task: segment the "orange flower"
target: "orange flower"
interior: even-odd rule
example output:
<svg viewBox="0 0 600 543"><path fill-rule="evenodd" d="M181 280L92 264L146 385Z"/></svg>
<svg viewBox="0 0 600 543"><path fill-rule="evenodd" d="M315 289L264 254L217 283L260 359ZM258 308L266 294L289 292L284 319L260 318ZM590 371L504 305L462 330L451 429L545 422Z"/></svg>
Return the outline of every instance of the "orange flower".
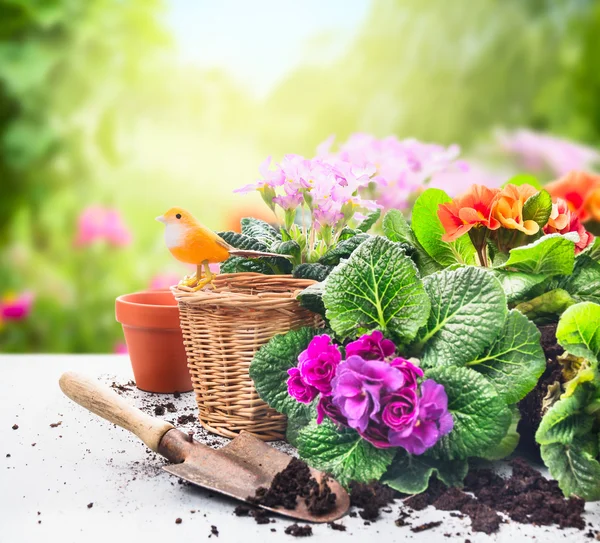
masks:
<svg viewBox="0 0 600 543"><path fill-rule="evenodd" d="M600 221L600 175L590 173L581 171L571 171L566 175L559 179L549 184L545 187L553 198L561 198L567 202L569 209L577 214L582 222L592 219Z"/></svg>
<svg viewBox="0 0 600 543"><path fill-rule="evenodd" d="M472 185L469 191L463 195L446 204L440 204L438 210L438 216L445 231L442 240L448 242L454 241L475 226L484 226L491 230L499 228L500 224L491 214L495 198L499 191L482 185Z"/></svg>
<svg viewBox="0 0 600 543"><path fill-rule="evenodd" d="M528 235L536 234L539 230L539 225L533 220L523 221L523 207L526 200L538 192L533 186L525 184L518 186L509 183L498 195L493 210L493 216L498 220L502 227L513 230L518 230Z"/></svg>

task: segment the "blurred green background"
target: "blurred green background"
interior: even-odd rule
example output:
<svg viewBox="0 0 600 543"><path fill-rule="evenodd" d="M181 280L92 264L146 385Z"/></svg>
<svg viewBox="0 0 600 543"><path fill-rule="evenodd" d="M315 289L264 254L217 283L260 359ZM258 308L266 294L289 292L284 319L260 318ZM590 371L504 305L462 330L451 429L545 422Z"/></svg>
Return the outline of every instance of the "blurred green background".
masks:
<svg viewBox="0 0 600 543"><path fill-rule="evenodd" d="M525 168L547 180L578 164L580 145L586 157L600 147L600 2L589 0L256 0L252 2L225 0L0 0L0 309L0 352L111 352L123 350L121 328L114 320L114 299L118 294L171 283L189 270L172 259L163 243L161 226L152 220L172 205L183 205L214 230L229 228L243 215L264 213L258 198L231 194L233 189L256 179L259 164L269 154L277 160L288 152L314 156L317 145L333 133L340 142L356 131L462 146L462 157L474 164L474 177L507 176ZM562 139L544 139L547 133Z"/></svg>

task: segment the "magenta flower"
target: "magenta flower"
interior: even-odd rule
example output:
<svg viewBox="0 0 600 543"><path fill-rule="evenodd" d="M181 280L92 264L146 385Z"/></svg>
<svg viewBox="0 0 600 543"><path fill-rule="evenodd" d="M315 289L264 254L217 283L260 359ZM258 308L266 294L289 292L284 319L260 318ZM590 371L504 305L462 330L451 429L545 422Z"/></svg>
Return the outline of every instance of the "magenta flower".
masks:
<svg viewBox="0 0 600 543"><path fill-rule="evenodd" d="M131 235L122 220L117 210L98 206L90 206L83 211L79 217L78 222L78 231L75 243L76 246L87 246L99 241L105 241L114 246L127 246L131 241Z"/></svg>
<svg viewBox="0 0 600 543"><path fill-rule="evenodd" d="M317 424L321 424L325 417L327 417L337 424L344 426L348 426L348 421L342 414L338 407L333 404L332 396L321 395L316 407L317 413L317 418L316 420Z"/></svg>
<svg viewBox="0 0 600 543"><path fill-rule="evenodd" d="M417 380L423 376L423 370L409 361L401 357L398 357L390 362L390 365L394 367L400 371L403 375L405 380L405 386L413 387L417 388Z"/></svg>
<svg viewBox="0 0 600 543"><path fill-rule="evenodd" d="M313 337L306 350L301 353L298 358L299 362L298 369L302 379L306 384L316 389L321 393L325 395L331 394L331 383L336 373L336 370L341 360L341 354L338 347L331 343L330 335L325 334Z"/></svg>
<svg viewBox="0 0 600 543"><path fill-rule="evenodd" d="M432 380L426 380L421 385L421 395L418 408L418 418L410 433L399 431L392 429L389 433L389 441L391 446L401 446L411 454L420 455L437 443L440 438L448 433L453 429L454 421L448 410L448 400L443 386Z"/></svg>
<svg viewBox="0 0 600 543"><path fill-rule="evenodd" d="M309 404L319 394L317 389L307 384L303 379L298 368L290 368L287 373L290 376L287 381L288 393L298 401L302 403Z"/></svg>
<svg viewBox="0 0 600 543"><path fill-rule="evenodd" d="M392 341L384 338L381 331L376 330L370 334L365 334L355 341L347 345L345 349L347 358L354 355L360 356L366 360L384 360L395 353L396 347Z"/></svg>
<svg viewBox="0 0 600 543"><path fill-rule="evenodd" d="M256 190L263 191L267 189L273 189L278 186L281 186L284 182L284 177L283 173L280 169L274 170L276 171L270 170L271 158L270 155L259 167L259 173L261 174L262 178L251 184L248 184L240 188L233 191L235 193L247 193Z"/></svg>
<svg viewBox="0 0 600 543"><path fill-rule="evenodd" d="M34 300L34 294L31 292L24 292L19 295L7 294L0 301L0 321L4 319L9 320L23 320L29 316Z"/></svg>
<svg viewBox="0 0 600 543"><path fill-rule="evenodd" d="M383 409L381 418L383 423L391 430L398 434L406 436L410 435L417 420L419 401L416 388L406 386L391 395L384 400L385 406Z"/></svg>
<svg viewBox="0 0 600 543"><path fill-rule="evenodd" d="M114 345L113 352L116 354L128 354L128 350L127 345L123 342L118 342Z"/></svg>
<svg viewBox="0 0 600 543"><path fill-rule="evenodd" d="M404 385L404 377L400 372L385 362L379 361L367 361L359 356L351 356L344 363L340 364L336 376L332 381L333 393L333 404L339 408L340 412L348 421L348 425L360 432L364 432L371 420L379 423L379 416L382 396L399 388Z"/></svg>

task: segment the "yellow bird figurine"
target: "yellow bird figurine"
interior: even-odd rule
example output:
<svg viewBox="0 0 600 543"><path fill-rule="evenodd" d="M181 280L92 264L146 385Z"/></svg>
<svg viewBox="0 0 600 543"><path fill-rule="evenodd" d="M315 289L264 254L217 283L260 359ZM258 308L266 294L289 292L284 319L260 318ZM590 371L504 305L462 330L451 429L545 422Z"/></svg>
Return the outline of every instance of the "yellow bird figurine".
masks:
<svg viewBox="0 0 600 543"><path fill-rule="evenodd" d="M198 266L195 274L180 281L179 285L190 287L194 291L199 290L208 284L212 285L215 275L210 271L209 264L214 263L220 263L226 260L231 256L238 256L247 258L268 257L286 257L286 255L256 251L236 249L212 231L201 224L189 212L175 206L162 215L155 219L165 224L165 240L167 247L173 256L179 261ZM202 267L206 275L202 278Z"/></svg>

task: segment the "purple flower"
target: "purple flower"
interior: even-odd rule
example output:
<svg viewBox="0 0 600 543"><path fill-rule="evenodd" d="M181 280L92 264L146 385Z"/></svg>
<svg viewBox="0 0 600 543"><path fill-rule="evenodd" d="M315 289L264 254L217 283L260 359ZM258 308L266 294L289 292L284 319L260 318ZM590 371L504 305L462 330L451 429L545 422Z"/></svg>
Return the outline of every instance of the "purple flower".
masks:
<svg viewBox="0 0 600 543"><path fill-rule="evenodd" d="M337 373L332 382L333 392L333 404L338 407L342 415L347 418L349 426L361 432L365 431L370 420L380 422L381 398L386 394L394 391L404 385L404 378L402 374L387 363L380 361L367 361L359 356L351 356L346 361L339 365Z"/></svg>
<svg viewBox="0 0 600 543"><path fill-rule="evenodd" d="M299 362L298 368L303 381L325 395L331 394L331 383L336 373L336 370L341 360L341 354L338 347L331 343L330 335L324 334L313 337L306 350L301 353L298 358Z"/></svg>
<svg viewBox="0 0 600 543"><path fill-rule="evenodd" d="M318 391L313 387L304 382L298 368L290 368L287 373L290 377L287 381L288 393L298 401L307 404L311 403L318 393Z"/></svg>
<svg viewBox="0 0 600 543"><path fill-rule="evenodd" d="M382 412L382 422L393 431L406 436L412 432L414 424L417 420L419 399L418 398L416 389L409 387L404 387L389 397L385 401L385 406Z"/></svg>
<svg viewBox="0 0 600 543"><path fill-rule="evenodd" d="M384 360L395 353L395 344L390 340L384 338L381 331L375 331L370 334L366 334L362 336L357 340L351 343L346 346L346 353L347 357L355 355L360 356L366 360Z"/></svg>
<svg viewBox="0 0 600 543"><path fill-rule="evenodd" d="M397 368L403 375L405 379L405 385L415 388L417 387L417 379L423 377L423 370L409 361L401 357L398 357L390 362L391 366Z"/></svg>
<svg viewBox="0 0 600 543"><path fill-rule="evenodd" d="M339 409L333 403L331 396L323 396L322 394L316 407L317 413L317 424L321 424L325 417L327 417L337 424L345 426L348 426L348 421L341 413Z"/></svg>
<svg viewBox="0 0 600 543"><path fill-rule="evenodd" d="M440 438L450 432L453 428L454 422L447 406L448 400L443 386L432 380L426 380L421 385L421 395L418 408L418 419L409 435L393 429L389 433L389 441L392 446L400 446L407 450L410 454L419 455L437 443Z"/></svg>

